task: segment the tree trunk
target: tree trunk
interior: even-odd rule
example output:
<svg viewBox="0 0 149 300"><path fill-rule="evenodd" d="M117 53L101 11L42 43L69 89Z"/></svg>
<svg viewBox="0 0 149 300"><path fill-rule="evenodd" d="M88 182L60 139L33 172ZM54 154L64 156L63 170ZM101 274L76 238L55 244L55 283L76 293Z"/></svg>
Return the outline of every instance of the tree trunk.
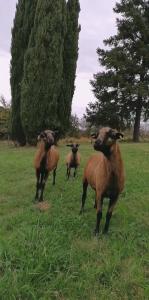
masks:
<svg viewBox="0 0 149 300"><path fill-rule="evenodd" d="M138 97L138 104L136 108L136 113L134 126L133 137L133 141L135 142L139 142L140 132L140 122L141 118L142 104L142 98L140 97Z"/></svg>

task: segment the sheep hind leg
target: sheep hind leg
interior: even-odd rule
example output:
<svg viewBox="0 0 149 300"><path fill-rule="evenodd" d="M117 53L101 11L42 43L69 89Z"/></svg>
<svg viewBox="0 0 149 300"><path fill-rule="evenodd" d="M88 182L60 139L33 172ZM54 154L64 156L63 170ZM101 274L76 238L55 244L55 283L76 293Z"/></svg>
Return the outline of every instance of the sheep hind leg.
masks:
<svg viewBox="0 0 149 300"><path fill-rule="evenodd" d="M113 210L117 201L117 196L115 197L111 197L109 203L108 210L106 216L106 220L103 232L104 234L108 233L110 221L112 216Z"/></svg>
<svg viewBox="0 0 149 300"><path fill-rule="evenodd" d="M83 183L83 190L82 199L82 203L81 207L80 214L82 214L84 210L85 200L86 202L87 192L88 183L89 182L85 181Z"/></svg>
<svg viewBox="0 0 149 300"><path fill-rule="evenodd" d="M48 176L48 171L47 170L41 174L41 192L39 200L41 203L43 200L43 194L45 186Z"/></svg>
<svg viewBox="0 0 149 300"><path fill-rule="evenodd" d="M94 232L95 235L98 235L99 234L99 230L100 224L102 217L102 209L103 199L96 191L96 205L97 209L96 207L97 211L96 226Z"/></svg>
<svg viewBox="0 0 149 300"><path fill-rule="evenodd" d="M57 166L53 171L53 185L55 185L56 172L57 168Z"/></svg>

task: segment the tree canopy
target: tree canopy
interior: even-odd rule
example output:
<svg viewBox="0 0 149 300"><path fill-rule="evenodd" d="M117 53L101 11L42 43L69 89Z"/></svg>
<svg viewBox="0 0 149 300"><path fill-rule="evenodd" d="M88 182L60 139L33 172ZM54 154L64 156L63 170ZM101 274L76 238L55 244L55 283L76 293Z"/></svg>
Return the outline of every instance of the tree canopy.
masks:
<svg viewBox="0 0 149 300"><path fill-rule="evenodd" d="M78 55L78 42L80 27L78 23L78 19L80 10L79 0L68 0L67 5L67 31L64 42L63 64L63 72L61 90L58 101L58 113L59 119L61 123L61 132L64 133L68 130L68 126L70 125L71 110L72 100L75 88L74 84L75 82L75 78L76 70Z"/></svg>
<svg viewBox="0 0 149 300"><path fill-rule="evenodd" d="M78 20L80 8L79 4L79 0L63 0L35 0L31 1L27 0L19 0L16 12L12 34L12 42L11 78L12 100L12 138L18 140L20 143L26 140L29 144L36 138L38 133L44 129L49 128L53 129L57 128L62 133L67 132L71 114L71 107L74 90L74 85L76 69L76 65L78 56L78 45L79 31Z"/></svg>
<svg viewBox="0 0 149 300"><path fill-rule="evenodd" d="M12 139L17 140L20 144L24 145L26 140L24 131L22 126L22 122L20 113L21 99L21 83L24 73L24 57L28 44L30 35L34 22L34 17L36 8L37 0L19 0L16 8L16 12L14 20L14 23L12 31L11 54L11 67L10 71L11 75L10 81L11 85L11 91L12 97L11 106L11 131Z"/></svg>
<svg viewBox="0 0 149 300"><path fill-rule="evenodd" d="M104 41L105 46L108 46L108 50L98 48L97 51L99 63L105 70L94 75L94 79L91 83L95 97L98 99L94 104L89 104L86 117L94 122L97 122L99 114L101 125L105 122L110 125L123 127L128 126L132 123L134 124L133 140L138 142L139 138L140 121L142 117L146 121L149 117L149 98L148 94L149 90L148 82L149 78L149 33L148 29L149 25L149 5L147 1L141 0L121 0L121 2L116 4L114 10L116 14L121 14L121 18L117 19L117 34L105 40Z"/></svg>

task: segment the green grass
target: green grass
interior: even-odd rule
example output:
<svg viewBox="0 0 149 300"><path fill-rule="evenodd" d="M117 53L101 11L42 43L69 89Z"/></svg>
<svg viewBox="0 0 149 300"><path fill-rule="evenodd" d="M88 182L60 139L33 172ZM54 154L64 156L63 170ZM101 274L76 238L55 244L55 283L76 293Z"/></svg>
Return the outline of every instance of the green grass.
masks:
<svg viewBox="0 0 149 300"><path fill-rule="evenodd" d="M64 146L59 147L61 157L56 180L56 187L52 186L50 177L47 183L44 198L51 205L47 212L40 212L33 203L35 191L35 178L33 166L33 159L36 148L13 148L3 144L0 145L0 299L4 300L15 299L23 299L27 300L38 299L47 300L52 299L71 300L84 299L88 300L103 299L123 300L128 299L149 299L149 245L148 241L149 227L149 144L122 144L121 146L126 172L126 187L118 202L111 220L109 234L105 236L100 234L99 240L92 235L95 224L96 214L93 208L94 200L94 192L89 188L86 204L86 211L83 216L79 216L80 202L82 187L82 175L85 162L93 151L91 145L86 144L79 146L82 157L82 162L76 179L71 178L70 182L66 181L64 160L68 149ZM103 228L107 206L107 200L105 200L101 228Z"/></svg>

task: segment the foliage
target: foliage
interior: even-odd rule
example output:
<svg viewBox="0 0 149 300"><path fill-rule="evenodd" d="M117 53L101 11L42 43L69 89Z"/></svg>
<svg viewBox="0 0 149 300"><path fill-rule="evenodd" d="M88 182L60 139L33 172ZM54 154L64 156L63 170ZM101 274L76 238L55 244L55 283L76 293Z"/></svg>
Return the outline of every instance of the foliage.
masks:
<svg viewBox="0 0 149 300"><path fill-rule="evenodd" d="M20 114L21 96L21 82L23 77L24 67L24 56L27 48L32 27L34 22L34 18L37 0L19 0L16 8L16 12L12 31L11 54L11 71L10 69L11 76L10 80L11 84L12 104L11 102L12 109L11 116L11 131L12 139L17 140L22 146L25 142L25 136L24 131L22 126L22 122Z"/></svg>
<svg viewBox="0 0 149 300"><path fill-rule="evenodd" d="M61 133L65 133L66 132L69 125L70 118L71 114L71 107L75 86L74 87L76 70L78 55L78 43L80 27L78 24L78 20L80 9L79 0L68 0L67 5L67 31L64 42L63 63L64 63L63 68L63 72L61 88L60 95L58 101L58 116L61 124L61 128L60 129Z"/></svg>
<svg viewBox="0 0 149 300"><path fill-rule="evenodd" d="M21 114L24 129L28 142L44 129L49 128L53 129L56 127L60 127L60 123L57 114L58 105L57 100L59 94L63 69L63 59L64 39L66 30L64 10L65 2L64 0L59 1L59 0L54 1L39 0L37 6L34 24L28 48L25 57L24 72L24 76L22 84Z"/></svg>
<svg viewBox="0 0 149 300"><path fill-rule="evenodd" d="M121 195L114 212L108 236L100 235L99 240L93 237L93 230L95 223L96 213L93 207L94 203L94 191L89 189L84 216L78 216L81 202L83 168L89 156L94 152L89 144L80 145L81 159L81 165L75 180L72 178L69 183L65 177L66 168L64 164L64 158L69 150L65 145L59 147L61 158L58 168L56 186L52 187L50 177L45 190L45 198L48 202L50 207L47 212L40 212L33 203L35 188L35 177L32 166L33 157L35 152L35 148L14 148L6 146L0 144L0 167L1 189L0 200L1 204L0 217L1 240L0 247L0 272L1 276L0 293L0 299L6 300L11 299L27 299L31 300L38 299L68 299L72 300L83 299L89 300L100 299L123 300L121 299L141 300L148 299L149 295L148 274L148 263L149 259L148 242L149 237L148 232L149 221L148 214L148 167L149 163L148 144L133 145L135 144L121 144L121 147L127 175L125 192ZM103 226L107 208L107 202L105 199L103 207L103 215L101 230Z"/></svg>
<svg viewBox="0 0 149 300"><path fill-rule="evenodd" d="M12 39L11 52L12 56L11 63L11 79L12 101L12 138L17 140L23 145L27 139L30 144L40 131L47 128L59 129L60 134L64 134L68 128L71 111L71 106L74 89L74 85L76 68L76 64L78 56L78 38L79 34L78 19L80 9L79 0L69 0L66 4L66 0L42 0L35 0L31 1L19 0L16 11L12 33Z"/></svg>
<svg viewBox="0 0 149 300"><path fill-rule="evenodd" d="M67 132L68 135L71 136L78 137L79 133L79 119L76 114L75 115L71 115L70 119L69 128Z"/></svg>
<svg viewBox="0 0 149 300"><path fill-rule="evenodd" d="M84 116L79 120L79 124L80 134L82 136L90 136L91 126L91 124L90 123L86 121L86 117Z"/></svg>
<svg viewBox="0 0 149 300"><path fill-rule="evenodd" d="M121 127L129 125L133 120L134 126L134 130L133 137L134 141L138 141L141 116L147 121L149 108L148 86L149 74L149 67L148 60L149 46L148 42L149 36L148 25L149 27L148 9L149 9L147 1L139 0L121 0L121 2L116 4L114 11L123 16L119 19L117 19L117 34L104 41L105 45L110 47L110 50L97 49L98 58L100 63L106 70L95 75L94 74L94 79L91 83L93 87L93 91L97 100L95 105L90 104L87 113L87 117L93 121L97 122L96 116L100 118L101 124L104 125L103 123L117 124L117 127L121 126Z"/></svg>
<svg viewBox="0 0 149 300"><path fill-rule="evenodd" d="M10 130L10 104L8 104L2 94L0 97L0 105L1 103L0 108L0 138L3 138L7 136Z"/></svg>

